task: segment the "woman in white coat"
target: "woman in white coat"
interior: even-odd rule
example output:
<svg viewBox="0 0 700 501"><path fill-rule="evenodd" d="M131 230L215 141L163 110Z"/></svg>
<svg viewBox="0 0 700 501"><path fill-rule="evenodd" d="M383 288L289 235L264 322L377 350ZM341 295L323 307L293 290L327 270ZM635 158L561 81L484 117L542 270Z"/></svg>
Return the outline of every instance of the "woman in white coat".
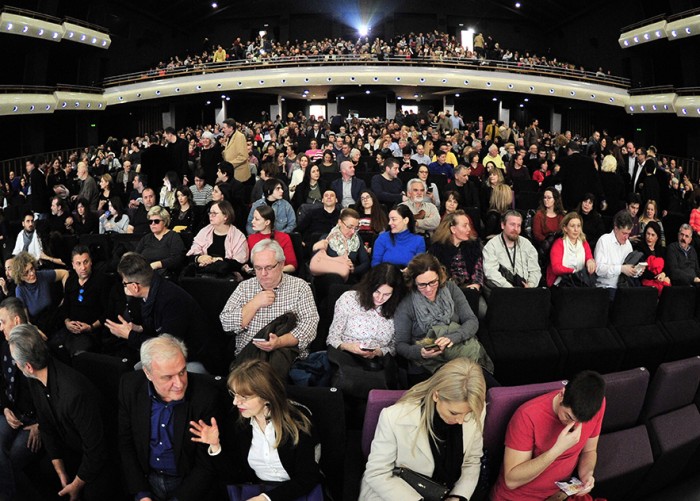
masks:
<svg viewBox="0 0 700 501"><path fill-rule="evenodd" d="M445 500L452 501L471 498L478 482L483 445L482 433L485 414L485 401L486 387L482 371L479 365L465 358L458 358L445 364L429 379L409 389L396 404L383 410L380 416L361 486L360 501L388 500L417 501L423 497L405 481L392 473L395 467L408 468L446 486L450 490Z"/></svg>

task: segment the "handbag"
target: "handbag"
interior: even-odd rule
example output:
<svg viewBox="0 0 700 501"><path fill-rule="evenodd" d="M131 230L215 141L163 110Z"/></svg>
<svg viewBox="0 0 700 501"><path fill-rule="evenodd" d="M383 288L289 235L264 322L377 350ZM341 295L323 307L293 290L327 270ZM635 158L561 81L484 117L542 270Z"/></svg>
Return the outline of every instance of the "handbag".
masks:
<svg viewBox="0 0 700 501"><path fill-rule="evenodd" d="M350 274L350 270L346 263L346 256L330 257L325 249L321 249L315 253L310 262L310 271L313 276L318 276L326 274L336 274L341 276L346 282Z"/></svg>
<svg viewBox="0 0 700 501"><path fill-rule="evenodd" d="M451 490L444 485L434 481L430 478L405 467L397 467L392 470L393 476L398 476L416 491L421 496L424 501L442 501L449 493Z"/></svg>
<svg viewBox="0 0 700 501"><path fill-rule="evenodd" d="M570 274L562 275L558 287L596 287L597 273L589 273L585 267L581 270Z"/></svg>

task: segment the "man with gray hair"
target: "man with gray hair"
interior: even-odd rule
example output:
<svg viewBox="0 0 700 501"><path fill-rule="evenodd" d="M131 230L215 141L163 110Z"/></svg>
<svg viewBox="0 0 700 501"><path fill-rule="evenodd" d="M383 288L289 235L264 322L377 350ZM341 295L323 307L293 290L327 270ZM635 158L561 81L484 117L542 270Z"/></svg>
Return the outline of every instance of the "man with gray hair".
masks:
<svg viewBox="0 0 700 501"><path fill-rule="evenodd" d="M620 275L624 275L631 278L641 276L642 270L631 264L625 264L624 261L633 249L629 239L634 222L632 217L628 211L624 210L617 213L614 217L612 231L600 237L596 245L594 256L597 267L596 271L597 275L596 287L607 288L611 301L614 298Z"/></svg>
<svg viewBox="0 0 700 501"><path fill-rule="evenodd" d="M214 479L205 447L192 441L188 430L190 421L211 423L217 415L218 391L209 377L199 374L187 372L186 365L187 350L184 342L168 333L144 341L140 348L141 370L125 374L120 381L119 398L119 450L128 492L138 500L165 500L176 499L180 501L207 499Z"/></svg>
<svg viewBox="0 0 700 501"><path fill-rule="evenodd" d="M343 208L347 208L359 202L360 193L366 189L364 181L355 177L355 166L351 160L345 160L340 163L341 178L334 180L331 184L331 189L335 192L337 200L340 201Z"/></svg>
<svg viewBox="0 0 700 501"><path fill-rule="evenodd" d="M666 269L673 285L697 285L700 281L700 268L697 253L692 244L693 236L693 229L688 223L680 225L678 236L678 241L671 243L668 247L666 255Z"/></svg>
<svg viewBox="0 0 700 501"><path fill-rule="evenodd" d="M266 239L257 243L250 252L256 276L240 283L229 299L220 315L221 324L224 330L235 335L235 365L247 360L258 358L268 360L278 374L285 379L292 364L297 357L304 358L308 355L308 346L315 337L319 317L310 288L307 282L299 278L285 274L282 270L285 260L283 250L276 240ZM255 337L260 331L274 320L291 311L296 317L295 327L279 332L274 332L262 337Z"/></svg>
<svg viewBox="0 0 700 501"><path fill-rule="evenodd" d="M440 215L436 206L425 199L427 188L424 182L418 178L413 178L407 184L407 189L406 191L408 199L401 205L406 205L414 215L416 232L422 234L426 233L430 234L436 229L440 222Z"/></svg>
<svg viewBox="0 0 700 501"><path fill-rule="evenodd" d="M59 496L67 496L71 499L96 500L112 499L114 494L112 482L113 476L106 466L107 454L101 404L101 396L89 380L73 369L50 357L47 345L36 327L24 323L13 328L9 338L10 353L18 368L27 378L43 441L61 485Z"/></svg>

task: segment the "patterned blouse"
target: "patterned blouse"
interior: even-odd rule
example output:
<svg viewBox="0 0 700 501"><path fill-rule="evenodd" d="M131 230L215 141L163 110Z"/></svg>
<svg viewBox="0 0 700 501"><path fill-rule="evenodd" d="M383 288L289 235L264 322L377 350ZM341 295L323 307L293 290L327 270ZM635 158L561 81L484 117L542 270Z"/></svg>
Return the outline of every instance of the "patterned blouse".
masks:
<svg viewBox="0 0 700 501"><path fill-rule="evenodd" d="M395 347L394 324L393 319L385 319L377 309L365 310L358 301L356 291L347 291L336 301L334 316L327 339L327 344L338 349L341 343L359 343L363 346L381 349L384 355L395 355Z"/></svg>

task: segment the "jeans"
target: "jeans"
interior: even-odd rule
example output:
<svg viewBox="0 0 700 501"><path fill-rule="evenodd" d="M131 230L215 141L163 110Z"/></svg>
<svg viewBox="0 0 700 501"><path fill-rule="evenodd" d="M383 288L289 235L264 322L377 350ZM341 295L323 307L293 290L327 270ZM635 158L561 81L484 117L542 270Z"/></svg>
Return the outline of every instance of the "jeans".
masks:
<svg viewBox="0 0 700 501"><path fill-rule="evenodd" d="M149 472L148 479L152 492L156 499L164 501L169 501L173 498L175 491L179 486L182 481L182 477L175 477L154 472Z"/></svg>
<svg viewBox="0 0 700 501"><path fill-rule="evenodd" d="M22 428L14 429L10 426L4 416L0 416L0 499L14 499L16 492L16 478L22 474L22 470L29 464L35 455L27 446L29 431L23 430Z"/></svg>

